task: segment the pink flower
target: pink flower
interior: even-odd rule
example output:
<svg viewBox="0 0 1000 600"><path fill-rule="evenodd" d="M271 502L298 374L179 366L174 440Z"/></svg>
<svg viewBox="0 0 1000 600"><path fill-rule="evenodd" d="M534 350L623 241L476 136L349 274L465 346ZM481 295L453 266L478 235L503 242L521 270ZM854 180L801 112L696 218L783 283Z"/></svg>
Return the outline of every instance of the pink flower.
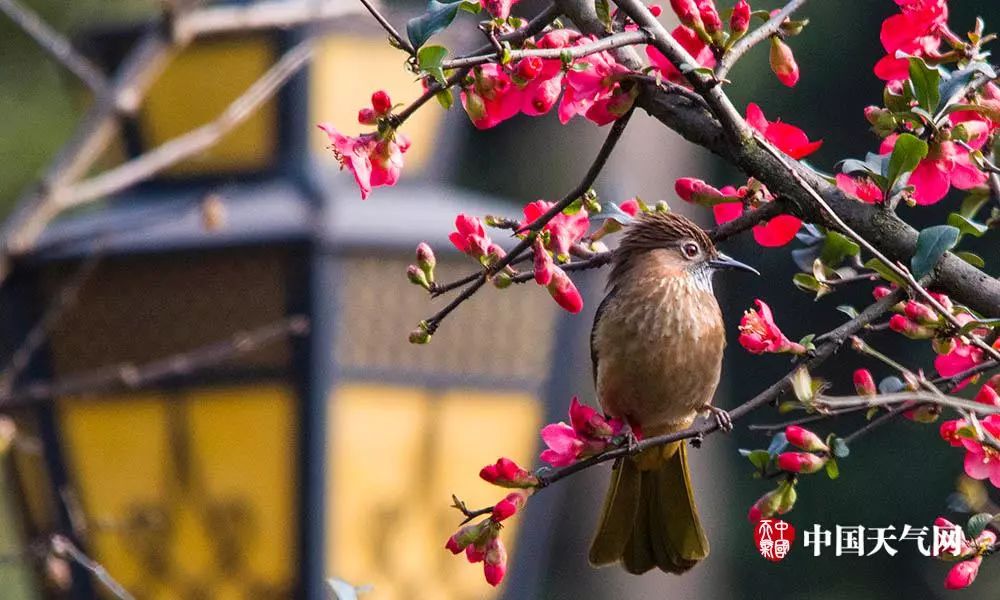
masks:
<svg viewBox="0 0 1000 600"><path fill-rule="evenodd" d="M875 64L874 73L881 79L888 81L895 81L907 79L909 75L909 64L907 58L896 58L897 52L915 56L935 58L940 56L938 49L941 43L942 28L946 26L948 15L947 0L897 0L901 13L889 17L881 25L880 40L887 54Z"/></svg>
<svg viewBox="0 0 1000 600"><path fill-rule="evenodd" d="M620 87L619 81L630 72L628 68L620 64L609 52L599 52L576 60L565 76L566 88L558 110L560 122L564 124L577 115L584 115L594 120L588 112L600 101L609 100ZM591 36L581 37L578 43L586 43L596 40ZM604 106L604 111L610 111L610 106ZM620 105L616 107L617 111L621 109Z"/></svg>
<svg viewBox="0 0 1000 600"><path fill-rule="evenodd" d="M988 384L982 386L980 390L975 397L973 401L995 407L1000 407L1000 394L991 386Z"/></svg>
<svg viewBox="0 0 1000 600"><path fill-rule="evenodd" d="M488 255L492 243L481 221L477 218L462 214L456 216L455 225L457 231L450 234L449 239L459 251L477 259Z"/></svg>
<svg viewBox="0 0 1000 600"><path fill-rule="evenodd" d="M554 266L551 280L546 287L552 297L560 307L572 314L577 314L583 309L583 300L581 295L575 285L566 273L559 266Z"/></svg>
<svg viewBox="0 0 1000 600"><path fill-rule="evenodd" d="M680 24L671 32L671 36L693 56L698 65L711 68L715 66L716 59L711 47L704 42L693 29ZM686 79L662 53L652 45L646 45L646 54L653 66L663 74L664 78L675 83L686 84Z"/></svg>
<svg viewBox="0 0 1000 600"><path fill-rule="evenodd" d="M382 139L377 133L363 134L357 137L344 136L338 132L329 124L320 124L319 128L327 134L332 144L330 148L341 165L351 171L360 189L362 200L366 199L374 187L395 185L399 178L403 164L402 155L409 149L409 140L401 134L390 132Z"/></svg>
<svg viewBox="0 0 1000 600"><path fill-rule="evenodd" d="M960 340L956 340L956 345L950 353L936 356L934 363L935 368L940 376L949 377L959 374L983 362L983 351L979 348ZM971 378L960 383L955 389L959 390L967 385Z"/></svg>
<svg viewBox="0 0 1000 600"><path fill-rule="evenodd" d="M566 466L581 458L602 452L612 443L614 438L622 434L625 424L618 419L602 417L595 409L581 404L575 396L571 400L569 415L572 426L562 422L548 425L542 429L541 435L548 448L541 455L541 459L556 467Z"/></svg>
<svg viewBox="0 0 1000 600"><path fill-rule="evenodd" d="M786 452L780 454L777 459L778 468L786 472L807 474L816 472L823 468L827 461L827 459L809 452Z"/></svg>
<svg viewBox="0 0 1000 600"><path fill-rule="evenodd" d="M945 197L952 186L965 191L986 183L987 175L975 166L968 150L951 141L932 144L927 156L918 165L910 175L908 182L914 188L913 199L919 205L930 205L938 202ZM968 144L975 149L979 149L985 140L989 127L988 122L978 117L963 122L963 128L974 133ZM898 135L894 134L884 139L879 150L883 154L891 153ZM960 122L952 121L956 125Z"/></svg>
<svg viewBox="0 0 1000 600"><path fill-rule="evenodd" d="M619 209L630 216L634 217L638 214L640 210L640 206L638 201L636 198L632 198L623 202L619 205Z"/></svg>
<svg viewBox="0 0 1000 600"><path fill-rule="evenodd" d="M746 0L740 0L734 5L730 21L730 30L735 35L740 35L746 32L749 27L751 15L751 7Z"/></svg>
<svg viewBox="0 0 1000 600"><path fill-rule="evenodd" d="M764 223L755 225L752 230L755 241L760 245L766 247L779 247L788 244L795 236L801 227L802 221L795 216L781 214ZM717 204L713 208L713 213L717 224L722 224L734 220L742 215L744 210L742 202ZM734 189L728 186L721 189L722 194L729 194Z"/></svg>
<svg viewBox="0 0 1000 600"><path fill-rule="evenodd" d="M740 334L738 340L743 347L753 354L774 353L784 353L788 352L798 354L805 352L805 348L800 345L789 340L775 323L769 306L759 299L755 299L757 309L750 309L745 311L739 327Z"/></svg>
<svg viewBox="0 0 1000 600"><path fill-rule="evenodd" d="M509 458L501 457L493 464L484 466L480 472L480 477L489 483L503 487L514 488L524 488L533 487L538 484L538 479L530 472L522 468L515 462Z"/></svg>
<svg viewBox="0 0 1000 600"><path fill-rule="evenodd" d="M502 66L492 63L474 67L472 84L463 88L460 95L464 108L477 129L488 129L516 115L521 109L522 95Z"/></svg>
<svg viewBox="0 0 1000 600"><path fill-rule="evenodd" d="M798 82L800 75L800 71L791 48L778 36L772 36L770 50L770 64L772 71L783 85L790 87L794 87Z"/></svg>
<svg viewBox="0 0 1000 600"><path fill-rule="evenodd" d="M962 419L943 421L939 429L939 433L940 437L954 447L963 447L962 441L963 437L959 435L959 431L967 427L967 423Z"/></svg>
<svg viewBox="0 0 1000 600"><path fill-rule="evenodd" d="M767 120L760 107L753 102L747 105L746 121L776 147L796 160L801 159L811 154L820 148L823 140L810 141L807 135L802 129L777 120L772 122Z"/></svg>
<svg viewBox="0 0 1000 600"><path fill-rule="evenodd" d="M875 204L883 201L883 194L881 189L871 179L858 177L854 177L841 173L835 176L836 183L837 187L847 194L869 204Z"/></svg>
<svg viewBox="0 0 1000 600"><path fill-rule="evenodd" d="M811 431L796 425L786 427L785 433L787 441L794 446L809 451L825 451L830 450L818 435Z"/></svg>
<svg viewBox="0 0 1000 600"><path fill-rule="evenodd" d="M877 395L878 391L871 372L867 369L857 369L853 375L853 381L856 391L860 396L871 397Z"/></svg>
<svg viewBox="0 0 1000 600"><path fill-rule="evenodd" d="M504 546L499 537L494 537L487 543L483 557L484 567L484 575L487 582L491 585L495 587L500 584L505 575L507 566L507 554Z"/></svg>
<svg viewBox="0 0 1000 600"><path fill-rule="evenodd" d="M972 584L977 577L982 558L981 556L977 556L972 559L960 562L954 565L949 571L944 582L944 588L951 590L962 589Z"/></svg>
<svg viewBox="0 0 1000 600"><path fill-rule="evenodd" d="M391 112L392 104L390 97L386 91L382 90L378 90L372 94L371 99L372 107L375 113L379 116L386 116Z"/></svg>
<svg viewBox="0 0 1000 600"><path fill-rule="evenodd" d="M504 20L509 17L512 6L518 2L518 0L480 0L480 6L494 18Z"/></svg>
<svg viewBox="0 0 1000 600"><path fill-rule="evenodd" d="M881 299L891 294L893 290L891 288L884 286L877 286L873 289L872 294L876 301Z"/></svg>
<svg viewBox="0 0 1000 600"><path fill-rule="evenodd" d="M549 236L548 248L561 260L567 259L572 245L579 241L587 233L589 226L588 214L586 210L581 209L575 213L570 215L563 212L556 215L542 228L542 232L547 232ZM523 208L524 220L522 227L527 227L553 207L556 203L539 200L528 204Z"/></svg>
<svg viewBox="0 0 1000 600"><path fill-rule="evenodd" d="M987 444L974 439L962 437L961 442L967 452L965 457L964 466L965 473L970 477L977 480L989 479L993 487L1000 487L1000 452ZM1000 436L1000 415L989 415L981 420L982 429L994 437Z"/></svg>

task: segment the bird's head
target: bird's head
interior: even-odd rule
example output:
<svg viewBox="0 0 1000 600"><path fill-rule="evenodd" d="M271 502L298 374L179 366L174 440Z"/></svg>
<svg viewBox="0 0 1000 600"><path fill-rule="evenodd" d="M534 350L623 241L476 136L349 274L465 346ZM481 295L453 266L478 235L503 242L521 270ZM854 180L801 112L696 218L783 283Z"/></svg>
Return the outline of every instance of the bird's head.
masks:
<svg viewBox="0 0 1000 600"><path fill-rule="evenodd" d="M628 227L616 252L611 279L611 285L638 264L654 264L666 274L689 275L700 285L711 291L711 277L714 272L721 269L732 269L748 271L760 275L757 270L718 251L709 237L702 229L688 218L673 212L652 212L640 214Z"/></svg>

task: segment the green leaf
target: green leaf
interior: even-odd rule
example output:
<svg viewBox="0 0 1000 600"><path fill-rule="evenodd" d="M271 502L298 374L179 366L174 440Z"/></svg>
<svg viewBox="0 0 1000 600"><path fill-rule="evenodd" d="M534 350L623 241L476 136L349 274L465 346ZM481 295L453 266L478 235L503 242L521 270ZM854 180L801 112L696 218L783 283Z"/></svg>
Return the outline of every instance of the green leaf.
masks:
<svg viewBox="0 0 1000 600"><path fill-rule="evenodd" d="M820 258L825 265L832 268L837 267L847 256L855 256L860 252L860 247L853 241L836 231L830 230L827 234L820 256Z"/></svg>
<svg viewBox="0 0 1000 600"><path fill-rule="evenodd" d="M880 260L876 258L872 258L865 263L864 266L869 269L876 271L882 278L889 282L905 287L905 281L901 278Z"/></svg>
<svg viewBox="0 0 1000 600"><path fill-rule="evenodd" d="M909 57L909 79L913 94L920 107L929 112L933 112L937 107L940 100L940 94L939 89L941 78L940 72L935 68L930 67L920 57Z"/></svg>
<svg viewBox="0 0 1000 600"><path fill-rule="evenodd" d="M975 237L980 237L988 231L988 226L974 221L966 217L959 213L950 213L947 219L947 224L957 228L962 234L971 235Z"/></svg>
<svg viewBox="0 0 1000 600"><path fill-rule="evenodd" d="M930 273L943 255L957 244L960 234L958 228L948 225L940 225L921 230L918 236L915 254L911 260L911 272L918 279Z"/></svg>
<svg viewBox="0 0 1000 600"><path fill-rule="evenodd" d="M792 374L791 381L793 391L797 399L804 404L811 404L815 396L815 390L812 379L808 371L805 367L800 367Z"/></svg>
<svg viewBox="0 0 1000 600"><path fill-rule="evenodd" d="M604 26L606 32L612 32L612 26L610 6L609 0L595 0L595 5L596 13L598 18Z"/></svg>
<svg viewBox="0 0 1000 600"><path fill-rule="evenodd" d="M749 460L757 469L762 471L765 470L770 461L771 457L767 450L758 449L750 452L746 455Z"/></svg>
<svg viewBox="0 0 1000 600"><path fill-rule="evenodd" d="M459 9L463 4L462 0L448 3L443 3L436 0L429 0L427 10L423 15L409 20L406 25L408 39L414 48L421 48L430 37L448 27L454 19Z"/></svg>
<svg viewBox="0 0 1000 600"><path fill-rule="evenodd" d="M983 258L976 254L968 251L960 251L955 253L957 257L976 267L981 269L985 267L985 262Z"/></svg>
<svg viewBox="0 0 1000 600"><path fill-rule="evenodd" d="M860 314L855 307L848 305L840 305L835 308L839 311L845 314L852 319L856 318Z"/></svg>
<svg viewBox="0 0 1000 600"><path fill-rule="evenodd" d="M445 110L449 110L454 104L454 95L450 89L446 89L438 92L435 97L439 103Z"/></svg>
<svg viewBox="0 0 1000 600"><path fill-rule="evenodd" d="M981 62L972 62L967 67L953 72L939 84L939 94L942 101L948 105L951 105L962 98L968 90L965 89L977 75L982 74L989 79L995 79L997 75L989 63Z"/></svg>
<svg viewBox="0 0 1000 600"><path fill-rule="evenodd" d="M442 66L444 59L447 55L448 51L445 47L438 45L427 46L421 47L417 54L418 67L423 71L429 74L439 83L445 85L445 78Z"/></svg>
<svg viewBox="0 0 1000 600"><path fill-rule="evenodd" d="M969 219L974 219L982 207L989 199L989 193L978 193L973 191L963 199L959 212L963 216Z"/></svg>
<svg viewBox="0 0 1000 600"><path fill-rule="evenodd" d="M838 465L836 459L830 457L825 465L825 469L826 473L831 480L838 479L840 474Z"/></svg>
<svg viewBox="0 0 1000 600"><path fill-rule="evenodd" d="M804 291L813 292L819 291L823 286L813 275L804 273L798 273L793 276L792 282L795 286Z"/></svg>
<svg viewBox="0 0 1000 600"><path fill-rule="evenodd" d="M989 523L994 520L994 515L987 513L978 513L969 519L965 527L965 532L968 538L974 539L980 535Z"/></svg>
<svg viewBox="0 0 1000 600"><path fill-rule="evenodd" d="M912 172L923 158L928 154L928 143L909 133L903 133L897 139L889 160L888 179L890 189L903 174Z"/></svg>
<svg viewBox="0 0 1000 600"><path fill-rule="evenodd" d="M970 334L973 330L983 328L994 328L1000 325L1000 318L991 318L989 319L982 319L974 320L964 324L959 331L959 335Z"/></svg>

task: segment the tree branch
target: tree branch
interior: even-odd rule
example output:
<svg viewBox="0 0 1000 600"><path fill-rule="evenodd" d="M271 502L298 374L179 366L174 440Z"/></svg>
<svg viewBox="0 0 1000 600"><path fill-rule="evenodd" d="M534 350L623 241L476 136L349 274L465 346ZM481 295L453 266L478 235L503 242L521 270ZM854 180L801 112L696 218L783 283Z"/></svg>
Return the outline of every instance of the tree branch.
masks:
<svg viewBox="0 0 1000 600"><path fill-rule="evenodd" d="M416 51L410 43L398 33L394 27L388 21L375 7L369 0L359 0L361 3L389 35L393 42L411 56L416 56Z"/></svg>
<svg viewBox="0 0 1000 600"><path fill-rule="evenodd" d="M722 57L715 69L715 75L719 80L724 79L736 62L753 47L777 33L782 23L793 13L805 4L807 0L791 0L765 23L735 43Z"/></svg>
<svg viewBox="0 0 1000 600"><path fill-rule="evenodd" d="M38 15L15 0L0 0L0 10L34 40L38 46L78 78L97 96L103 95L109 85L101 69L77 51L67 39L41 19Z"/></svg>
<svg viewBox="0 0 1000 600"><path fill-rule="evenodd" d="M513 50L509 51L509 58L513 61L531 57L535 57L543 59L560 59L564 57L575 59L617 48L646 43L652 38L651 34L643 30L616 33L600 39L594 42L566 48L552 48ZM457 58L443 63L443 69L464 68L499 61L500 57L497 52Z"/></svg>
<svg viewBox="0 0 1000 600"><path fill-rule="evenodd" d="M80 550L69 538L58 534L51 537L50 544L53 555L73 561L91 573L105 588L111 595L120 600L134 600L133 596L113 577L103 565L92 559Z"/></svg>
<svg viewBox="0 0 1000 600"><path fill-rule="evenodd" d="M274 28L288 28L304 24L317 25L348 15L357 13L360 9L352 3L335 0L261 0L252 3L232 5L228 4L210 6L180 15L175 21L173 31L175 39L189 40L207 35L237 31L249 31Z"/></svg>

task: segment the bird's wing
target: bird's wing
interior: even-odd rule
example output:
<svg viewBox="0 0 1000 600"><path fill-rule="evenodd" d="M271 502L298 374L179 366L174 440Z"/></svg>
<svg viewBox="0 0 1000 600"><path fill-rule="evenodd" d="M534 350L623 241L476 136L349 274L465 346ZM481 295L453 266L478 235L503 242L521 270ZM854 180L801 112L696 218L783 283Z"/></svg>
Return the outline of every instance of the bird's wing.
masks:
<svg viewBox="0 0 1000 600"><path fill-rule="evenodd" d="M604 311L608 305L610 299L614 297L616 293L616 288L611 288L598 307L595 314L590 336L590 349L592 364L592 377L596 388L597 369L599 361L598 351L595 345L595 337L598 325Z"/></svg>

